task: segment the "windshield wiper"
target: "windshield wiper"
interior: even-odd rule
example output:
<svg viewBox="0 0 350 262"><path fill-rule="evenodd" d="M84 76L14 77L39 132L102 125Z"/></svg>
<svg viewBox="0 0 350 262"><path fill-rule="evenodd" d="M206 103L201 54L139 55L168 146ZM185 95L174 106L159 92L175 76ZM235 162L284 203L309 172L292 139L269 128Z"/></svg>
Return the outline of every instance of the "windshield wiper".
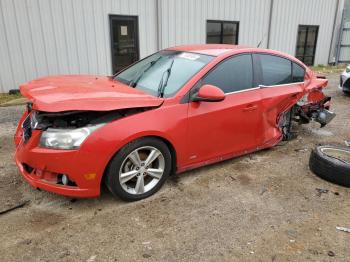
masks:
<svg viewBox="0 0 350 262"><path fill-rule="evenodd" d="M135 76L129 83L129 86L134 88L145 73L154 65L163 57L161 56L160 55L157 59L152 61L145 65L149 65L142 71L140 72L142 73L136 74L136 78Z"/></svg>
<svg viewBox="0 0 350 262"><path fill-rule="evenodd" d="M159 97L163 97L164 95L165 87L167 86L168 80L170 76L172 67L174 63L174 59L173 58L169 66L163 73L160 81L158 87L158 95ZM167 74L166 80L164 82L164 75Z"/></svg>

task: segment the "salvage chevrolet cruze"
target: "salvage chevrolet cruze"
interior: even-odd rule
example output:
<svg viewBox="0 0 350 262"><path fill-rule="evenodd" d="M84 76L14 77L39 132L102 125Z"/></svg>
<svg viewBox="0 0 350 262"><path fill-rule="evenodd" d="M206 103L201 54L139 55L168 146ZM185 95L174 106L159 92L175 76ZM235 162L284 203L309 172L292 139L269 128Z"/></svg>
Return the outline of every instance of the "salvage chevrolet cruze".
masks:
<svg viewBox="0 0 350 262"><path fill-rule="evenodd" d="M162 186L169 175L274 146L282 140L287 140L292 137L291 122L307 123L313 120L324 126L335 116L329 111L330 99L321 92L328 80L317 76L301 62L293 57L276 51L228 45L195 45L170 48L156 53L130 66L112 77L98 76L58 76L43 78L23 84L20 88L21 93L30 100L20 121L14 138L16 146L16 163L23 177L34 187L72 197L98 197L103 182L115 196L129 201L143 199L153 194Z"/></svg>

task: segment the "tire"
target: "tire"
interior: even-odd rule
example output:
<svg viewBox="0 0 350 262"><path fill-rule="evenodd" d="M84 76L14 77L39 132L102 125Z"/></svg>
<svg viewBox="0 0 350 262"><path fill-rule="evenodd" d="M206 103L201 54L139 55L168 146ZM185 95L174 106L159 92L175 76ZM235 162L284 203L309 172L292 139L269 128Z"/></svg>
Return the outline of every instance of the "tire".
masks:
<svg viewBox="0 0 350 262"><path fill-rule="evenodd" d="M131 142L123 147L112 159L110 162L106 172L105 183L110 192L115 196L126 201L137 201L148 197L157 192L165 182L172 169L172 163L171 154L167 145L159 139L151 137L145 137ZM153 158L156 154L160 154L149 164L147 164L147 160ZM161 170L164 171L158 179L155 177L159 175ZM134 174L138 171L137 175ZM144 182L139 182L139 180Z"/></svg>
<svg viewBox="0 0 350 262"><path fill-rule="evenodd" d="M309 161L309 166L312 172L318 176L330 182L343 186L350 187L350 147L339 146L335 145L322 145L316 147L311 153ZM339 156L335 155L339 153Z"/></svg>

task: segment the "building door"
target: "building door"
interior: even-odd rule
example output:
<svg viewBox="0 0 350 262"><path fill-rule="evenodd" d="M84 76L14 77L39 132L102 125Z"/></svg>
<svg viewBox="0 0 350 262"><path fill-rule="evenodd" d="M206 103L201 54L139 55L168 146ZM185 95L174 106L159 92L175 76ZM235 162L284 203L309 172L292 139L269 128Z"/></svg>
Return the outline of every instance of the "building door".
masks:
<svg viewBox="0 0 350 262"><path fill-rule="evenodd" d="M318 26L313 26L299 25L296 52L296 57L307 65L311 66L312 65L314 64L314 60L317 42L318 30Z"/></svg>
<svg viewBox="0 0 350 262"><path fill-rule="evenodd" d="M128 16L110 15L110 27L111 43L112 65L113 74L121 70L139 59L139 53L138 30L138 18L135 16Z"/></svg>

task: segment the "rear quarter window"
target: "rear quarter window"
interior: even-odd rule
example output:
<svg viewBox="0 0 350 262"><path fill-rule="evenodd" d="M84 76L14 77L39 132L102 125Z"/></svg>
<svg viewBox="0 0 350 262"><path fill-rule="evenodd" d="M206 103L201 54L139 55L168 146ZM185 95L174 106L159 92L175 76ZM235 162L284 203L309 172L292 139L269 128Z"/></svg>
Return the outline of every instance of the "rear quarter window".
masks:
<svg viewBox="0 0 350 262"><path fill-rule="evenodd" d="M304 81L305 73L305 69L301 66L295 63L293 63L292 73L293 77L292 75L292 81L295 82L302 82Z"/></svg>
<svg viewBox="0 0 350 262"><path fill-rule="evenodd" d="M292 83L292 63L290 60L280 57L272 55L264 54L258 54L259 59L260 59L262 75L262 85L271 86Z"/></svg>

